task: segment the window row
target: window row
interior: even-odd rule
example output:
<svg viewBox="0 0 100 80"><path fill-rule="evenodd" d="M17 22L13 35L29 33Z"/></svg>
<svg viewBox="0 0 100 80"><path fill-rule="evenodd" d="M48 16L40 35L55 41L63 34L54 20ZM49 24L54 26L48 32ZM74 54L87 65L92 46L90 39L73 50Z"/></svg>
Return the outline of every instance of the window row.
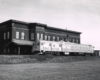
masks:
<svg viewBox="0 0 100 80"><path fill-rule="evenodd" d="M9 53L11 51L9 50L11 49L7 48L8 49L4 48L4 53L8 53L7 52Z"/></svg>
<svg viewBox="0 0 100 80"><path fill-rule="evenodd" d="M38 41L39 39L43 40L43 35L44 34L41 34L37 33L37 37ZM49 40L50 41L51 40L51 36L45 35L44 37L46 38L44 40ZM56 37L54 35L53 37L53 41L56 41ZM59 41L59 37L57 37L57 41Z"/></svg>
<svg viewBox="0 0 100 80"><path fill-rule="evenodd" d="M79 43L79 40L77 39L73 39L69 38L68 40L66 37L66 39L58 37L53 36L52 39L54 41L60 41L61 40L68 41L76 43ZM46 40L51 41L51 36L47 35L44 35L44 39L43 38L43 34L41 34L37 33L37 40L42 39L40 40Z"/></svg>
<svg viewBox="0 0 100 80"><path fill-rule="evenodd" d="M4 51L2 52L7 53L11 52L10 48L4 48ZM17 52L17 48L16 47L13 51L16 53Z"/></svg>
<svg viewBox="0 0 100 80"><path fill-rule="evenodd" d="M4 40L5 40L10 38L10 32L6 32L8 33L4 32Z"/></svg>
<svg viewBox="0 0 100 80"><path fill-rule="evenodd" d="M76 50L77 49L81 50L90 51L92 49L90 47L80 46L71 46L71 49Z"/></svg>
<svg viewBox="0 0 100 80"><path fill-rule="evenodd" d="M21 39L25 39L25 32L21 32ZM16 31L16 39L19 39L19 31Z"/></svg>

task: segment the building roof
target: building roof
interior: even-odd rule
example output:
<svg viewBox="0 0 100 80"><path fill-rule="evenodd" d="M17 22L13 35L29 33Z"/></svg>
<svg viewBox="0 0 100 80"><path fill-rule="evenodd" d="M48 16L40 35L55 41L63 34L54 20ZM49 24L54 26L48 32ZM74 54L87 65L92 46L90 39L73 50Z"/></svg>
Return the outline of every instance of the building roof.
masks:
<svg viewBox="0 0 100 80"><path fill-rule="evenodd" d="M47 27L47 24L39 23L35 22L33 23L29 23L29 24L37 26Z"/></svg>
<svg viewBox="0 0 100 80"><path fill-rule="evenodd" d="M53 27L47 26L47 28L52 29L58 30L61 31L65 31L74 33L78 33L81 34L81 32L69 30L57 28Z"/></svg>
<svg viewBox="0 0 100 80"><path fill-rule="evenodd" d="M100 50L93 50L96 51L100 51Z"/></svg>
<svg viewBox="0 0 100 80"><path fill-rule="evenodd" d="M53 27L48 26L45 24L34 22L36 23L30 23L22 21L21 21L10 19L10 20L0 23L0 25L4 24L8 22L13 22L23 24L30 25L28 24L37 25L38 26L47 28L57 30L61 31L65 31L75 33L81 34L81 32L69 30L62 29Z"/></svg>
<svg viewBox="0 0 100 80"><path fill-rule="evenodd" d="M1 23L0 24L1 25L11 22L20 23L20 24L24 24L28 25L30 23L26 22L17 20L10 19L10 20L5 21Z"/></svg>
<svg viewBox="0 0 100 80"><path fill-rule="evenodd" d="M13 39L12 42L18 45L25 45L32 46L33 45L33 41L21 40L17 40Z"/></svg>

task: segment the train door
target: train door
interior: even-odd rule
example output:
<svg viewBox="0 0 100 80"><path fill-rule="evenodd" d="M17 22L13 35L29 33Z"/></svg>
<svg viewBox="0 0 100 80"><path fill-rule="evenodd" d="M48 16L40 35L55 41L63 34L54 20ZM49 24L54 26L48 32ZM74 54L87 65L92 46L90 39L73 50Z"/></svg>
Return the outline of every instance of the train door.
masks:
<svg viewBox="0 0 100 80"><path fill-rule="evenodd" d="M66 44L63 43L62 46L62 52L65 52L66 50Z"/></svg>
<svg viewBox="0 0 100 80"><path fill-rule="evenodd" d="M44 51L48 51L46 52L51 51L51 42L47 41L45 41L44 44Z"/></svg>
<svg viewBox="0 0 100 80"><path fill-rule="evenodd" d="M41 42L40 40L40 51L43 51L44 49L44 42Z"/></svg>

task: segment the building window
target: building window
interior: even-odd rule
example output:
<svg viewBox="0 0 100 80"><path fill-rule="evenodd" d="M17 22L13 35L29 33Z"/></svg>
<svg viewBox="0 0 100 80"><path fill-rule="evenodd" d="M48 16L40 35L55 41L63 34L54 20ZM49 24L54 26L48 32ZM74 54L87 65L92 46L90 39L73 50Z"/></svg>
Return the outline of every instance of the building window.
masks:
<svg viewBox="0 0 100 80"><path fill-rule="evenodd" d="M37 33L37 40L39 40L39 33Z"/></svg>
<svg viewBox="0 0 100 80"><path fill-rule="evenodd" d="M12 23L12 26L14 26L14 23Z"/></svg>
<svg viewBox="0 0 100 80"><path fill-rule="evenodd" d="M16 53L17 52L16 47L14 51Z"/></svg>
<svg viewBox="0 0 100 80"><path fill-rule="evenodd" d="M4 33L4 41L6 38L6 33Z"/></svg>
<svg viewBox="0 0 100 80"><path fill-rule="evenodd" d="M69 40L71 43L71 38Z"/></svg>
<svg viewBox="0 0 100 80"><path fill-rule="evenodd" d="M59 37L57 37L57 41L59 41Z"/></svg>
<svg viewBox="0 0 100 80"><path fill-rule="evenodd" d="M10 36L10 32L7 32L7 37L9 40Z"/></svg>
<svg viewBox="0 0 100 80"><path fill-rule="evenodd" d="M9 52L9 47L8 49L8 54Z"/></svg>
<svg viewBox="0 0 100 80"><path fill-rule="evenodd" d="M73 39L73 42L75 42L75 39Z"/></svg>
<svg viewBox="0 0 100 80"><path fill-rule="evenodd" d="M25 33L23 32L21 32L21 39L25 39Z"/></svg>
<svg viewBox="0 0 100 80"><path fill-rule="evenodd" d="M66 42L66 38L65 36L63 40Z"/></svg>
<svg viewBox="0 0 100 80"><path fill-rule="evenodd" d="M67 42L68 41L67 37L65 41Z"/></svg>
<svg viewBox="0 0 100 80"><path fill-rule="evenodd" d="M43 34L41 34L41 40L43 40Z"/></svg>
<svg viewBox="0 0 100 80"><path fill-rule="evenodd" d="M61 40L64 41L64 38L62 36Z"/></svg>
<svg viewBox="0 0 100 80"><path fill-rule="evenodd" d="M19 33L20 32L16 31L16 39L19 39Z"/></svg>
<svg viewBox="0 0 100 80"><path fill-rule="evenodd" d="M78 43L79 42L77 38L76 43Z"/></svg>
<svg viewBox="0 0 100 80"><path fill-rule="evenodd" d="M34 40L34 33L31 33L31 40Z"/></svg>
<svg viewBox="0 0 100 80"><path fill-rule="evenodd" d="M53 36L53 41L55 41L55 36Z"/></svg>
<svg viewBox="0 0 100 80"><path fill-rule="evenodd" d="M45 40L47 40L47 35L45 35Z"/></svg>
<svg viewBox="0 0 100 80"><path fill-rule="evenodd" d="M50 36L48 36L48 40L50 41Z"/></svg>
<svg viewBox="0 0 100 80"><path fill-rule="evenodd" d="M4 53L6 53L6 49L4 47Z"/></svg>
<svg viewBox="0 0 100 80"><path fill-rule="evenodd" d="M69 37L70 38L68 34L67 36L67 41L69 41Z"/></svg>

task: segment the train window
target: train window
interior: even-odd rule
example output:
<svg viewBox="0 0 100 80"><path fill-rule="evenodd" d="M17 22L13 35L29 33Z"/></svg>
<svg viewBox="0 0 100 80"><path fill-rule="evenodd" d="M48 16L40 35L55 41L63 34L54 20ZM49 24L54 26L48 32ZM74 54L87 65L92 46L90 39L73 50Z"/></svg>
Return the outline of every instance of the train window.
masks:
<svg viewBox="0 0 100 80"><path fill-rule="evenodd" d="M77 49L77 46L75 46L75 49Z"/></svg>
<svg viewBox="0 0 100 80"><path fill-rule="evenodd" d="M72 49L74 49L72 45L71 48Z"/></svg>
<svg viewBox="0 0 100 80"><path fill-rule="evenodd" d="M55 47L55 45L52 46Z"/></svg>
<svg viewBox="0 0 100 80"><path fill-rule="evenodd" d="M84 47L82 47L82 50L84 50Z"/></svg>
<svg viewBox="0 0 100 80"><path fill-rule="evenodd" d="M43 43L40 44L43 45Z"/></svg>
<svg viewBox="0 0 100 80"><path fill-rule="evenodd" d="M59 44L59 47L62 47L62 44Z"/></svg>

